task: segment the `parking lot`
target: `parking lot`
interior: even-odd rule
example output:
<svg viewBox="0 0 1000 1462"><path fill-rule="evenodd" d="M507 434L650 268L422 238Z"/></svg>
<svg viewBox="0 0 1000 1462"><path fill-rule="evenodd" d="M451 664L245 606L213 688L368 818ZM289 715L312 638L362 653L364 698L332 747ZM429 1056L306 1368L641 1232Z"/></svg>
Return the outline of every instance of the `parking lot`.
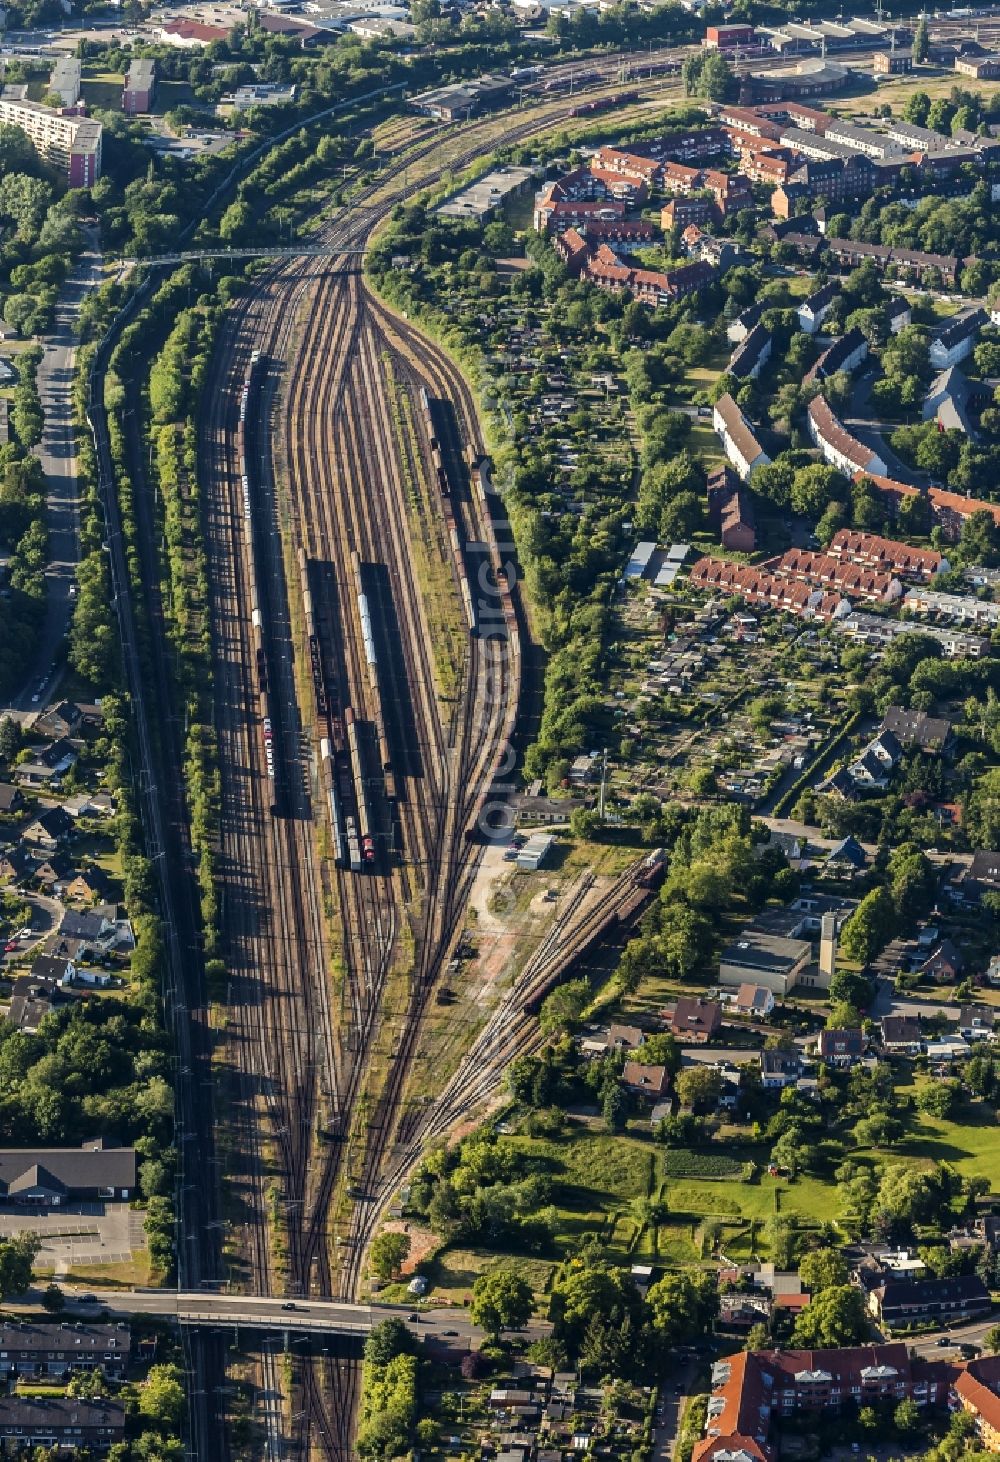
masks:
<svg viewBox="0 0 1000 1462"><path fill-rule="evenodd" d="M145 1247L145 1236L142 1226L143 1213L123 1203L84 1203L57 1210L33 1209L29 1207L0 1211L0 1237L6 1238L25 1231L37 1233L41 1243L37 1264L42 1269L52 1268L57 1276L76 1266L89 1266L127 1262L135 1251Z"/></svg>

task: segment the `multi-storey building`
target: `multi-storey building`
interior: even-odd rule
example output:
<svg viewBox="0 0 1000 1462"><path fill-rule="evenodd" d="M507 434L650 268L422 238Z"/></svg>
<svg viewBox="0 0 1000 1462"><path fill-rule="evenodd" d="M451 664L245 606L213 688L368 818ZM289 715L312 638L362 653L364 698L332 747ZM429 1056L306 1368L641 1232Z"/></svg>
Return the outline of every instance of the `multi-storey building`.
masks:
<svg viewBox="0 0 1000 1462"><path fill-rule="evenodd" d="M150 111L154 99L156 79L154 59L146 58L136 58L131 61L125 81L123 92L123 109L127 115L143 114Z"/></svg>
<svg viewBox="0 0 1000 1462"><path fill-rule="evenodd" d="M771 459L760 444L732 396L726 392L715 404L713 416L713 425L722 442L727 459L735 468L742 479L749 482L757 469L769 463Z"/></svg>
<svg viewBox="0 0 1000 1462"><path fill-rule="evenodd" d="M945 1402L956 1368L910 1358L903 1343L830 1350L752 1351L726 1357L713 1367L705 1437L694 1445L693 1462L740 1458L752 1462L772 1462L777 1453L771 1438L772 1422L802 1411L831 1410L880 1403L894 1406L904 1399L914 1399L920 1406Z"/></svg>
<svg viewBox="0 0 1000 1462"><path fill-rule="evenodd" d="M18 127L27 134L42 157L60 167L66 172L71 188L86 188L96 182L101 173L102 141L102 124L96 120L72 115L65 115L30 100L9 100L0 95L0 123Z"/></svg>
<svg viewBox="0 0 1000 1462"><path fill-rule="evenodd" d="M121 1402L103 1398L91 1400L59 1396L35 1397L13 1395L0 1397L0 1447L5 1455L19 1454L40 1447L57 1448L77 1455L86 1451L106 1451L124 1437L125 1409Z"/></svg>
<svg viewBox="0 0 1000 1462"><path fill-rule="evenodd" d="M823 397L819 396L810 401L807 411L808 430L811 439L820 450L826 462L849 477L858 473L884 475L887 469L883 459L873 450L850 433L839 420Z"/></svg>
<svg viewBox="0 0 1000 1462"><path fill-rule="evenodd" d="M126 1325L8 1322L0 1326L0 1377L61 1377L72 1371L102 1370L107 1377L123 1379L126 1373L130 1352L130 1332Z"/></svg>
<svg viewBox="0 0 1000 1462"><path fill-rule="evenodd" d="M61 106L68 108L74 108L80 100L81 89L82 67L81 61L75 58L65 57L56 62L49 79L49 91L59 98Z"/></svg>

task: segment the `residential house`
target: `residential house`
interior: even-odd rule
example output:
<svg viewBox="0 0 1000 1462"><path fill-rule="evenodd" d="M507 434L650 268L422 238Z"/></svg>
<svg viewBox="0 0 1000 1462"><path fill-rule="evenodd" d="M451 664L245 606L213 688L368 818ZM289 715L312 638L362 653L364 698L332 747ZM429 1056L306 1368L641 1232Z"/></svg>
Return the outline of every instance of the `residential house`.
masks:
<svg viewBox="0 0 1000 1462"><path fill-rule="evenodd" d="M768 987L751 983L741 983L738 988L735 1003L737 1013L752 1019L765 1020L774 1009L775 1001L773 991Z"/></svg>
<svg viewBox="0 0 1000 1462"><path fill-rule="evenodd" d="M678 1039L695 1044L706 1044L717 1034L722 1024L721 1007L715 1002L693 997L679 997L670 1018L670 1030Z"/></svg>
<svg viewBox="0 0 1000 1462"><path fill-rule="evenodd" d="M992 1038L997 1014L988 1006L963 1005L960 1010L958 1024L959 1035L969 1042Z"/></svg>
<svg viewBox="0 0 1000 1462"><path fill-rule="evenodd" d="M757 439L743 414L731 395L726 393L714 404L713 425L722 442L727 458L744 481L752 481L753 473L760 467L768 464L771 460Z"/></svg>
<svg viewBox="0 0 1000 1462"><path fill-rule="evenodd" d="M912 323L912 309L907 299L900 295L894 297L885 307L885 313L887 318L890 334L895 335Z"/></svg>
<svg viewBox="0 0 1000 1462"><path fill-rule="evenodd" d="M23 805L23 796L19 788L8 783L0 782L0 815L9 815L17 812Z"/></svg>
<svg viewBox="0 0 1000 1462"><path fill-rule="evenodd" d="M781 1090L796 1083L802 1075L802 1062L800 1054L796 1050L766 1049L761 1053L761 1076L762 1086L768 1090Z"/></svg>
<svg viewBox="0 0 1000 1462"><path fill-rule="evenodd" d="M636 1050L643 1043L644 1033L640 1027L613 1023L608 1028L608 1044L611 1049L622 1051L627 1050Z"/></svg>
<svg viewBox="0 0 1000 1462"><path fill-rule="evenodd" d="M43 1021L57 1005L64 1004L71 998L58 982L40 977L33 973L18 978L14 983L6 1018L11 1025L26 1034L35 1034Z"/></svg>
<svg viewBox="0 0 1000 1462"><path fill-rule="evenodd" d="M840 1029L824 1029L819 1033L816 1049L818 1058L828 1065L839 1067L851 1067L863 1058L865 1047L865 1040L862 1031L856 1028L842 1028Z"/></svg>
<svg viewBox="0 0 1000 1462"><path fill-rule="evenodd" d="M929 1321L938 1323L966 1319L992 1309L992 1301L988 1290L978 1275L962 1275L943 1278L930 1278L920 1281L901 1279L890 1279L869 1293L869 1310L880 1324L893 1328Z"/></svg>
<svg viewBox="0 0 1000 1462"><path fill-rule="evenodd" d="M708 518L718 530L721 544L729 550L748 553L753 551L756 543L755 522L751 498L736 473L727 465L710 474L707 482Z"/></svg>
<svg viewBox="0 0 1000 1462"><path fill-rule="evenodd" d="M867 863L867 854L857 839L849 835L831 849L826 860L827 866L842 866L852 874L862 871Z"/></svg>
<svg viewBox="0 0 1000 1462"><path fill-rule="evenodd" d="M96 902L108 903L113 897L113 885L109 876L101 866L95 864L76 872L65 886L64 893L68 899L91 903Z"/></svg>
<svg viewBox="0 0 1000 1462"><path fill-rule="evenodd" d="M40 714L34 722L31 729L33 734L55 741L75 735L81 726L82 714L80 707L72 702L64 701Z"/></svg>
<svg viewBox="0 0 1000 1462"><path fill-rule="evenodd" d="M63 854L56 852L45 858L34 867L33 874L33 882L40 888L53 897L62 897L65 887L74 874L75 869L72 860Z"/></svg>
<svg viewBox="0 0 1000 1462"><path fill-rule="evenodd" d="M931 717L925 712L892 706L886 711L881 724L881 730L891 732L905 748L916 748L925 753L943 754L949 750L953 741L951 721L946 718Z"/></svg>
<svg viewBox="0 0 1000 1462"><path fill-rule="evenodd" d="M627 1061L622 1072L622 1082L629 1091L647 1100L657 1101L664 1096L669 1086L669 1075L664 1065L650 1065L635 1061Z"/></svg>
<svg viewBox="0 0 1000 1462"><path fill-rule="evenodd" d="M23 832L24 841L40 849L54 851L61 846L73 828L72 820L61 806L55 806L41 813L27 824Z"/></svg>
<svg viewBox="0 0 1000 1462"><path fill-rule="evenodd" d="M960 952L950 939L945 939L920 967L920 974L939 983L953 983L959 979L963 966L963 960Z"/></svg>
<svg viewBox="0 0 1000 1462"><path fill-rule="evenodd" d="M38 1448L55 1448L75 1452L106 1452L114 1445L123 1441L125 1425L125 1407L120 1401L104 1398L88 1399L57 1395L35 1396L13 1394L0 1397L0 1445L6 1454L21 1453ZM187 26L194 26L195 22L183 22Z"/></svg>
<svg viewBox="0 0 1000 1462"><path fill-rule="evenodd" d="M884 1409L912 1397L922 1406L944 1404L951 1375L918 1359L911 1359L904 1343L881 1345L822 1350L747 1351L722 1358L713 1365L704 1437L695 1443L691 1462L776 1462L777 1448L771 1433L771 1424L802 1411L839 1411L845 1406L869 1405Z"/></svg>
<svg viewBox="0 0 1000 1462"><path fill-rule="evenodd" d="M808 382L823 381L841 372L853 372L859 364L867 358L869 350L868 341L859 328L853 328L844 334L838 337L816 360L804 378Z"/></svg>
<svg viewBox="0 0 1000 1462"><path fill-rule="evenodd" d="M848 431L834 413L825 398L817 396L808 404L807 421L810 438L821 452L826 462L849 477L853 477L856 473L885 474L887 470L886 464L878 454Z"/></svg>
<svg viewBox="0 0 1000 1462"><path fill-rule="evenodd" d="M736 345L744 341L761 319L763 308L761 304L755 303L744 310L733 320L727 325L727 338L732 344Z"/></svg>
<svg viewBox="0 0 1000 1462"><path fill-rule="evenodd" d="M25 978L63 986L71 983L77 972L73 961L62 957L40 954L33 959L30 975Z"/></svg>
<svg viewBox="0 0 1000 1462"><path fill-rule="evenodd" d="M15 769L15 780L20 784L30 786L57 785L62 776L74 765L78 758L78 754L71 742L64 738L36 751L32 759L19 763Z"/></svg>
<svg viewBox="0 0 1000 1462"><path fill-rule="evenodd" d="M92 1324L21 1321L11 1321L0 1325L0 1378L51 1378L58 1381L72 1373L101 1370L108 1378L125 1380L131 1345L130 1331L125 1324Z"/></svg>
<svg viewBox="0 0 1000 1462"><path fill-rule="evenodd" d="M21 1206L62 1207L67 1203L89 1200L107 1200L127 1202L136 1194L136 1149L114 1146L102 1139L86 1142L79 1148L0 1149L0 1201L8 1205Z"/></svg>
<svg viewBox="0 0 1000 1462"><path fill-rule="evenodd" d="M772 336L762 323L758 323L732 353L728 369L730 374L740 379L756 379L770 357L772 348Z"/></svg>
<svg viewBox="0 0 1000 1462"><path fill-rule="evenodd" d="M982 387L975 388L958 366L954 365L943 369L932 382L922 404L921 412L923 421L934 420L941 430L957 430L968 436L974 435L970 409L975 400L983 391Z"/></svg>
<svg viewBox="0 0 1000 1462"><path fill-rule="evenodd" d="M956 364L970 354L980 331L988 322L988 316L982 307L977 307L954 318L931 343L929 352L931 364L941 370Z"/></svg>
<svg viewBox="0 0 1000 1462"><path fill-rule="evenodd" d="M841 293L839 281L831 281L809 295L798 308L797 313L800 329L809 334L817 333L820 329L824 319Z"/></svg>
<svg viewBox="0 0 1000 1462"><path fill-rule="evenodd" d="M15 844L0 851L0 880L7 882L20 883L26 880L31 876L34 866L34 861L23 847Z"/></svg>
<svg viewBox="0 0 1000 1462"><path fill-rule="evenodd" d="M919 1018L912 1016L883 1016L881 1022L881 1040L883 1048L890 1054L917 1055L922 1051L923 1039Z"/></svg>

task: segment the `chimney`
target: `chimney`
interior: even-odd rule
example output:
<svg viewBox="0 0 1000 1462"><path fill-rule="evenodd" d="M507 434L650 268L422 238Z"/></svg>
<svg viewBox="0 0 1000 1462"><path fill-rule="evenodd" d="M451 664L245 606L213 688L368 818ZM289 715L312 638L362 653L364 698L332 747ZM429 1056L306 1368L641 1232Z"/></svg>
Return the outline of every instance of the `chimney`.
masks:
<svg viewBox="0 0 1000 1462"><path fill-rule="evenodd" d="M819 957L820 984L826 988L830 985L835 968L838 944L837 925L835 915L828 913L822 916L821 923Z"/></svg>

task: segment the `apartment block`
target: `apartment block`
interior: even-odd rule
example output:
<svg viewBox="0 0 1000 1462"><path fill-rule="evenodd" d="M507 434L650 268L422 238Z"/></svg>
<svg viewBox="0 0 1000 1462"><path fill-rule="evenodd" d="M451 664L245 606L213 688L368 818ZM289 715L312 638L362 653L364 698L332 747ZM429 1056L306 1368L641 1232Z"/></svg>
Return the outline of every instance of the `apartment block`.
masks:
<svg viewBox="0 0 1000 1462"><path fill-rule="evenodd" d="M17 127L27 134L42 157L65 170L71 188L90 187L101 176L102 138L102 124L96 120L72 115L64 115L40 104L27 100L10 100L0 95L0 123Z"/></svg>
<svg viewBox="0 0 1000 1462"><path fill-rule="evenodd" d="M130 63L123 91L123 110L128 115L144 114L151 110L155 92L156 79L155 72L155 62L148 58L136 58Z"/></svg>

